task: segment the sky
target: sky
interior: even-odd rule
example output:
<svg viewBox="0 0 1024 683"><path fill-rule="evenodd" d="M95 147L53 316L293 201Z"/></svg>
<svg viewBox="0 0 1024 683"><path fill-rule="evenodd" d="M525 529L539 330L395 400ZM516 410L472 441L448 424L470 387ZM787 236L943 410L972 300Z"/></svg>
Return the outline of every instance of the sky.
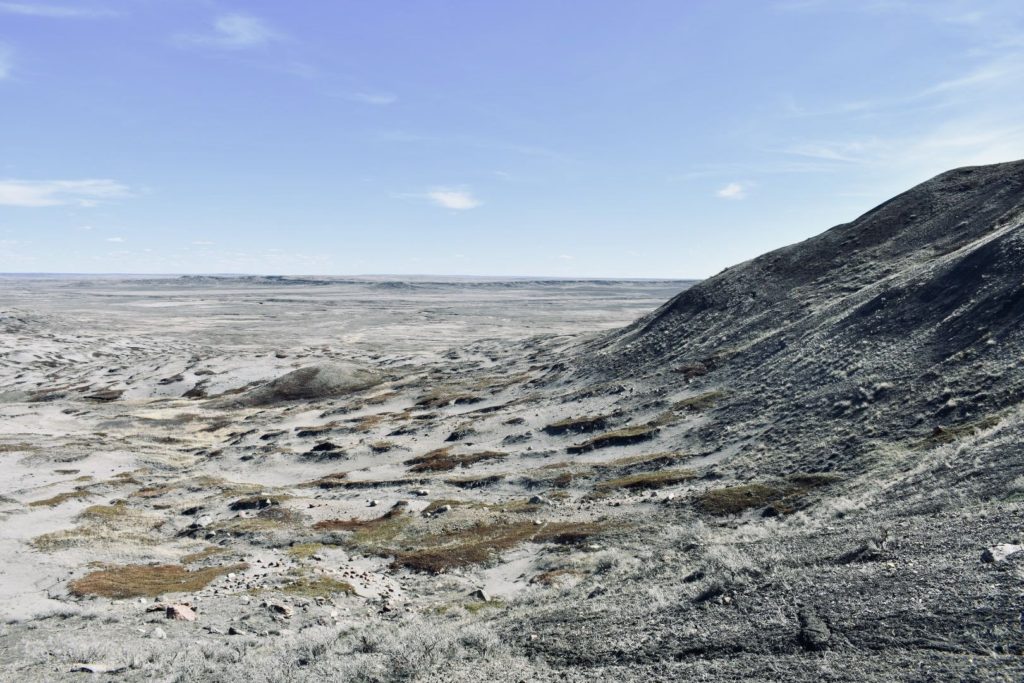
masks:
<svg viewBox="0 0 1024 683"><path fill-rule="evenodd" d="M1024 4L1016 0L629 0L295 0L0 0L0 272L522 275L538 276L696 278L851 220L897 193L949 168L1024 158Z"/></svg>

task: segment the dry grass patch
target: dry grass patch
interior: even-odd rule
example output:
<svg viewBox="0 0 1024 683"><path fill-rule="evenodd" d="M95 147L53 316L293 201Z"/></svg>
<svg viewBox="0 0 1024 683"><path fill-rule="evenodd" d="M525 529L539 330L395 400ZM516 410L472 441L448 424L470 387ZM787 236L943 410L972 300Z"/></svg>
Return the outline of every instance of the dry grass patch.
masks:
<svg viewBox="0 0 1024 683"><path fill-rule="evenodd" d="M327 576L322 575L314 577L302 577L292 581L281 588L282 592L291 595L309 598L328 597L341 593L351 595L356 593L355 589L350 583Z"/></svg>
<svg viewBox="0 0 1024 683"><path fill-rule="evenodd" d="M459 530L426 536L417 540L416 547L395 552L392 568L439 574L450 570L489 562L496 554L512 549L526 542L569 544L579 544L608 529L604 523L563 522L551 523L539 526L531 522L513 523L481 524Z"/></svg>
<svg viewBox="0 0 1024 683"><path fill-rule="evenodd" d="M840 476L827 474L796 474L783 481L772 483L754 483L711 489L697 496L696 504L699 509L709 514L721 516L739 514L748 510L765 507L768 515L791 513L795 510L800 498L813 489L829 485L841 480Z"/></svg>
<svg viewBox="0 0 1024 683"><path fill-rule="evenodd" d="M309 559L323 550L328 547L321 543L312 542L310 543L301 543L290 546L287 550L287 554L292 557L300 560Z"/></svg>
<svg viewBox="0 0 1024 683"><path fill-rule="evenodd" d="M145 499L156 498L173 492L177 489L172 486L162 486L156 487L150 486L141 488L130 494L131 497L143 498Z"/></svg>
<svg viewBox="0 0 1024 683"><path fill-rule="evenodd" d="M213 530L231 534L237 536L277 531L291 527L295 527L306 519L304 515L289 509L280 507L270 507L262 510L253 517L237 517L219 522L209 528Z"/></svg>
<svg viewBox="0 0 1024 683"><path fill-rule="evenodd" d="M468 489L483 488L495 485L505 478L505 474L495 474L491 475L472 477L463 477L446 479L445 483L459 488Z"/></svg>
<svg viewBox="0 0 1024 683"><path fill-rule="evenodd" d="M456 455L451 454L452 446L433 450L422 456L406 460L404 464L410 465L409 471L416 473L450 471L460 467L468 468L477 463L487 461L500 460L508 457L507 453L488 451Z"/></svg>
<svg viewBox="0 0 1024 683"><path fill-rule="evenodd" d="M530 579L530 583L551 587L567 581L582 577L585 574L581 570L570 567L562 567L549 570L536 575Z"/></svg>
<svg viewBox="0 0 1024 683"><path fill-rule="evenodd" d="M396 443L386 440L381 440L369 444L369 447L372 452L379 454L388 452L398 447Z"/></svg>
<svg viewBox="0 0 1024 683"><path fill-rule="evenodd" d="M578 445L567 447L567 453L576 454L607 447L629 445L639 443L653 439L661 431L655 426L645 424L604 433Z"/></svg>
<svg viewBox="0 0 1024 683"><path fill-rule="evenodd" d="M596 485L595 489L599 491L608 491L622 489L633 491L652 490L683 483L694 479L696 475L692 470L683 469L654 472L646 472L629 475L601 482Z"/></svg>
<svg viewBox="0 0 1024 683"><path fill-rule="evenodd" d="M186 565L196 564L216 555L227 553L227 549L217 546L210 546L198 552L187 554L181 558L181 564Z"/></svg>
<svg viewBox="0 0 1024 683"><path fill-rule="evenodd" d="M606 429L609 424L610 416L605 415L603 416L589 416L564 419L545 426L542 431L550 435L561 435L571 433L586 433Z"/></svg>
<svg viewBox="0 0 1024 683"><path fill-rule="evenodd" d="M652 454L646 454L621 458L594 464L590 467L599 472L618 471L627 474L633 471L643 471L659 469L672 465L688 457L685 453L673 452L660 452Z"/></svg>
<svg viewBox="0 0 1024 683"><path fill-rule="evenodd" d="M380 517L371 519L325 520L312 525L314 529L320 531L351 531L352 535L348 540L348 545L355 549L374 554L390 554L384 546L398 537L412 521L412 517L404 512L404 508L393 508Z"/></svg>
<svg viewBox="0 0 1024 683"><path fill-rule="evenodd" d="M938 426L934 428L931 434L914 444L914 449L924 450L956 441L962 438L975 435L982 430L993 427L1000 421L999 415L987 417L974 421L946 427Z"/></svg>
<svg viewBox="0 0 1024 683"><path fill-rule="evenodd" d="M714 390L690 397L685 398L678 401L672 405L672 411L682 411L699 412L710 409L721 399L725 396L725 392L718 390Z"/></svg>
<svg viewBox="0 0 1024 683"><path fill-rule="evenodd" d="M448 387L441 387L433 390L422 396L415 404L419 408L435 409L445 407L451 405L466 405L480 402L484 399L472 393L459 389Z"/></svg>
<svg viewBox="0 0 1024 683"><path fill-rule="evenodd" d="M96 596L118 599L141 597L153 597L169 593L192 592L200 590L217 578L228 573L242 571L249 567L245 564L230 565L190 571L181 565L129 565L112 567L91 573L71 583L69 589L71 594L79 597Z"/></svg>
<svg viewBox="0 0 1024 683"><path fill-rule="evenodd" d="M70 500L84 500L95 495L85 490L77 489L76 490L55 495L50 498L30 502L26 505L30 507L56 507Z"/></svg>
<svg viewBox="0 0 1024 683"><path fill-rule="evenodd" d="M325 489L330 489L342 487L347 483L347 472L336 472L306 483L301 486L314 487Z"/></svg>

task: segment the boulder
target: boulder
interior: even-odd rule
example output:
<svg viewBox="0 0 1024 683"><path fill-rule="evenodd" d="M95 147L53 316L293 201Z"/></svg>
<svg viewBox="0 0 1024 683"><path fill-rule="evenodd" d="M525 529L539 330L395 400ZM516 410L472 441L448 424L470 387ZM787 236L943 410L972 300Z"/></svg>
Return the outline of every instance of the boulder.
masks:
<svg viewBox="0 0 1024 683"><path fill-rule="evenodd" d="M349 363L325 363L297 369L243 394L236 402L251 406L261 406L294 401L311 401L341 397L376 386L382 381L381 376L376 372L358 365Z"/></svg>
<svg viewBox="0 0 1024 683"><path fill-rule="evenodd" d="M996 563L1005 561L1012 556L1024 551L1024 546L1016 544L999 544L985 549L981 555L981 561L988 563Z"/></svg>
<svg viewBox="0 0 1024 683"><path fill-rule="evenodd" d="M166 606L165 613L166 617L173 620L193 622L197 620L197 615L193 608L187 605L181 604L175 604Z"/></svg>

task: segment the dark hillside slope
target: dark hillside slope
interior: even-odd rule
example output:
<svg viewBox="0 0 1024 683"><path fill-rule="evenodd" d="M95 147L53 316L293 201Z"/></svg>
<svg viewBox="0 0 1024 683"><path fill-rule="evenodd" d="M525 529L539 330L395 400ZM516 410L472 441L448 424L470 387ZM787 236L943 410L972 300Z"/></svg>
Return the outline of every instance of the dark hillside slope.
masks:
<svg viewBox="0 0 1024 683"><path fill-rule="evenodd" d="M722 445L722 425L745 438L737 439L740 453L766 450L768 457L760 466L785 470L860 469L859 456L886 446L903 446L988 424L1024 398L1024 375L1019 366L1024 344L1024 161L949 171L894 198L852 222L729 269L685 291L634 325L594 342L576 364L584 376L631 379L663 393L712 387L726 392L700 437L707 446Z"/></svg>

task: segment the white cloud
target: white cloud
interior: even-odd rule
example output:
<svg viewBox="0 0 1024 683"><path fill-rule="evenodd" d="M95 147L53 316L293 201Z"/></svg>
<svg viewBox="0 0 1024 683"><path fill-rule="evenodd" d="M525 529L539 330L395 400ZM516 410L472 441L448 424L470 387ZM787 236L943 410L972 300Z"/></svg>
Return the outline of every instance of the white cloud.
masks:
<svg viewBox="0 0 1024 683"><path fill-rule="evenodd" d="M191 243L192 245L199 246L210 246L214 245L214 242L205 240L196 240Z"/></svg>
<svg viewBox="0 0 1024 683"><path fill-rule="evenodd" d="M398 101L398 96L391 93L356 92L348 94L347 99L352 101L367 104L380 106L393 104Z"/></svg>
<svg viewBox="0 0 1024 683"><path fill-rule="evenodd" d="M105 9L72 7L56 5L47 5L35 3L17 2L0 2L0 13L14 14L19 15L52 18L89 18L109 16L114 16L115 12Z"/></svg>
<svg viewBox="0 0 1024 683"><path fill-rule="evenodd" d="M10 179L0 181L0 206L29 207L47 207L67 205L73 205L85 207L95 206L99 202L123 198L131 196L130 188L110 179L61 180L34 181Z"/></svg>
<svg viewBox="0 0 1024 683"><path fill-rule="evenodd" d="M215 18L212 32L201 34L184 34L177 37L178 43L203 45L227 49L242 49L256 47L280 40L282 36L265 22L259 18L243 14L228 14Z"/></svg>
<svg viewBox="0 0 1024 683"><path fill-rule="evenodd" d="M746 188L743 184L736 182L732 182L723 187L716 192L716 196L723 199L734 200L740 200L746 197Z"/></svg>
<svg viewBox="0 0 1024 683"><path fill-rule="evenodd" d="M569 261L570 260L574 260L574 258L572 255L562 254L558 256L558 259L563 260Z"/></svg>
<svg viewBox="0 0 1024 683"><path fill-rule="evenodd" d="M451 189L438 188L427 193L426 196L437 205L445 208L457 210L466 210L475 208L483 204L468 191Z"/></svg>
<svg viewBox="0 0 1024 683"><path fill-rule="evenodd" d="M10 47L3 43L0 43L0 80L4 80L10 77L13 66L13 51Z"/></svg>
<svg viewBox="0 0 1024 683"><path fill-rule="evenodd" d="M113 243L121 243L125 242L124 238L120 237L110 237L105 239L105 241Z"/></svg>

